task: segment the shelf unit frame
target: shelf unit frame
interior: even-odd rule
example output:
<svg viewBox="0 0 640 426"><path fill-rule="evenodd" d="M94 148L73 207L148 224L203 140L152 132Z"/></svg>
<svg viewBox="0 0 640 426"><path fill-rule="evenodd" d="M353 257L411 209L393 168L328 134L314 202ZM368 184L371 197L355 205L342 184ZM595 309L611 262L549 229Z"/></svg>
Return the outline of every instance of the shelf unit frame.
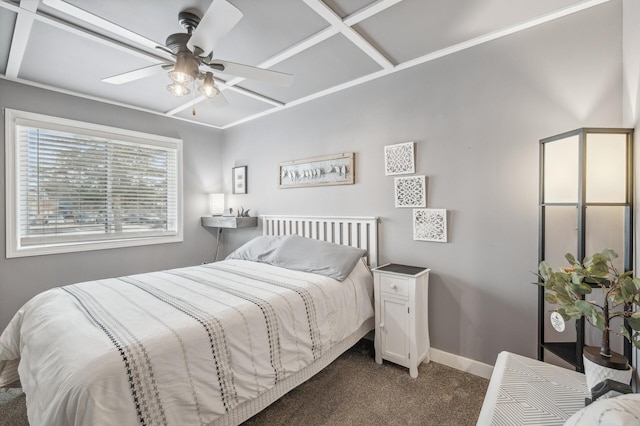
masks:
<svg viewBox="0 0 640 426"><path fill-rule="evenodd" d="M628 271L633 269L633 135L633 129L623 128L581 128L540 140L539 206L538 257L538 263L545 259L546 211L548 207L565 206L575 206L577 210L577 236L576 259L583 260L586 254L586 228L587 208L592 206L617 207L624 207L624 251L622 255L624 270ZM626 199L624 203L616 203L586 202L586 153L587 135L596 133L617 134L626 134L626 140ZM578 197L577 202L546 203L544 198L545 178L545 148L547 144L573 136L578 136ZM571 342L549 342L545 340L545 289L542 284L538 289L538 359L544 361L545 350L550 352L574 366L577 371L584 372L582 354L585 343L585 319L581 318L575 321L576 333L576 340ZM624 354L630 361L632 358L632 344L624 339Z"/></svg>

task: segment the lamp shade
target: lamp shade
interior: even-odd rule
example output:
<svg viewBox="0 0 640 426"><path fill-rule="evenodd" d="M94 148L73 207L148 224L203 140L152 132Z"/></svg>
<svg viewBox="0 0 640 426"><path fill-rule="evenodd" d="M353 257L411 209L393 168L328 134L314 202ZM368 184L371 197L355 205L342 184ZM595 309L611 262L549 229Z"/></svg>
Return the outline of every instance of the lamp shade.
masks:
<svg viewBox="0 0 640 426"><path fill-rule="evenodd" d="M209 193L210 210L210 214L213 216L222 215L224 211L224 193Z"/></svg>
<svg viewBox="0 0 640 426"><path fill-rule="evenodd" d="M208 98L212 98L219 94L219 90L217 88L213 79L213 74L210 72L206 72L203 83L200 86L198 90L205 96Z"/></svg>
<svg viewBox="0 0 640 426"><path fill-rule="evenodd" d="M177 97L181 97L186 95L190 93L190 90L184 85L176 83L173 83L167 86L167 90L175 96Z"/></svg>
<svg viewBox="0 0 640 426"><path fill-rule="evenodd" d="M173 81L175 83L185 85L193 82L198 74L198 62L187 52L180 52L176 58L176 63L174 69L169 72L169 76Z"/></svg>

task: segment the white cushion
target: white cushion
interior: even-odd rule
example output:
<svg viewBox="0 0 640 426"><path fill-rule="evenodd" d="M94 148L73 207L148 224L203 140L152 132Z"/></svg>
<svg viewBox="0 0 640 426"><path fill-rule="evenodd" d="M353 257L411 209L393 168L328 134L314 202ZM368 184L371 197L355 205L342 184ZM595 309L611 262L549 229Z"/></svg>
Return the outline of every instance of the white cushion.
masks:
<svg viewBox="0 0 640 426"><path fill-rule="evenodd" d="M594 425L603 426L640 426L640 394L626 394L612 398L597 400L575 413L566 421L565 426L575 426L573 425L586 426Z"/></svg>

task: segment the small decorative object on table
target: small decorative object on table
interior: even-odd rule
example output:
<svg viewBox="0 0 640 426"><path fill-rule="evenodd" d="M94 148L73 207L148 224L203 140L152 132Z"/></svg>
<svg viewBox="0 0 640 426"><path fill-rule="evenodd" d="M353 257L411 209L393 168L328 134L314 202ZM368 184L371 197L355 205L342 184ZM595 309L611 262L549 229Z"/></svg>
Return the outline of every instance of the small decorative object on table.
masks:
<svg viewBox="0 0 640 426"><path fill-rule="evenodd" d="M610 351L610 332L623 336L634 344L636 348L640 348L640 311L633 311L634 306L640 305L640 278L632 278L633 271L619 272L612 262L619 256L612 250L607 249L579 262L571 253L565 256L571 266L554 271L546 261L540 262L538 275L546 290L545 302L557 305L556 311L561 317L555 316L556 321L583 318L602 332L602 339L600 348L589 346L584 347L583 355L588 389L592 390L595 385L608 378L627 384L631 381L632 371L627 360L623 355ZM587 294L591 294L594 287L602 290L603 302L585 300ZM619 331L612 329L611 319L623 317L631 330L622 325Z"/></svg>
<svg viewBox="0 0 640 426"><path fill-rule="evenodd" d="M374 276L375 324L375 358L377 363L381 364L383 358L409 368L411 377L415 379L418 375L418 365L424 360L428 360L428 354L430 346L427 309L428 305L428 281L430 269L421 267L392 264L388 264L372 270Z"/></svg>
<svg viewBox="0 0 640 426"><path fill-rule="evenodd" d="M237 217L250 217L249 213L250 209L247 209L246 212L242 206L241 208L237 213Z"/></svg>

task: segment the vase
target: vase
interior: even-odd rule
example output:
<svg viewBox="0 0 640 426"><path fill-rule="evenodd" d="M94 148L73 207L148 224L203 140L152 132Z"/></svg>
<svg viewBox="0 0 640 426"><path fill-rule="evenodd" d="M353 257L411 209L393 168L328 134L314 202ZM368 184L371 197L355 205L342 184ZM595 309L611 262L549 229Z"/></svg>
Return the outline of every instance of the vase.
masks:
<svg viewBox="0 0 640 426"><path fill-rule="evenodd" d="M622 383L629 384L632 377L632 371L625 356L613 351L611 357L607 357L600 355L600 348L592 346L585 346L583 352L583 357L584 367L588 391L590 393L592 388L599 383L607 379L611 379ZM609 398L618 395L618 392L610 391L598 399Z"/></svg>

